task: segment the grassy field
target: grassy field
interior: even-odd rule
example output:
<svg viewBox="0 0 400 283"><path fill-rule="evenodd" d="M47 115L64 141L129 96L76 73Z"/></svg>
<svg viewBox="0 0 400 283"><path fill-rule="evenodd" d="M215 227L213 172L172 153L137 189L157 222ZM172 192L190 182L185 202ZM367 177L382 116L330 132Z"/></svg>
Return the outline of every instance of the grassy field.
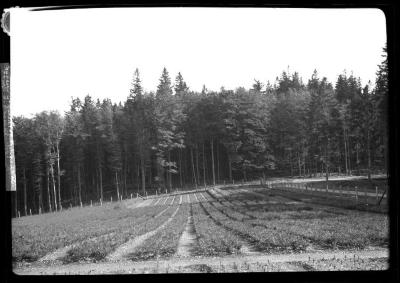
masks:
<svg viewBox="0 0 400 283"><path fill-rule="evenodd" d="M135 207L130 200L112 203L106 203L102 206L75 208L61 212L44 214L13 219L12 226L12 253L15 266L42 266L47 264L37 262L40 258L67 246L65 254L59 259L61 265L87 262L96 263L107 263L107 256L132 239L148 234L144 242L130 252L124 260L138 262L152 260L164 260L175 259L178 248L182 244L181 236L187 224L189 215L193 218L193 238L189 243L191 249L190 258L223 258L229 256L240 258L245 256L262 255L312 253L332 251L361 251L372 248L386 248L388 244L388 216L384 211L355 206L333 196L286 189L267 189L257 186L227 187L221 190L213 189L206 192L191 192L173 197L161 196L162 200L149 202L145 205ZM305 270L342 269L334 262L313 262L301 267ZM367 266L367 263L344 262L342 270ZM370 259L371 265L375 269L383 268L379 260ZM222 272L217 268L198 267L205 272ZM231 265L227 270L245 271L242 267ZM269 271L268 267L257 266L256 271ZM177 214L173 214L178 206Z"/></svg>

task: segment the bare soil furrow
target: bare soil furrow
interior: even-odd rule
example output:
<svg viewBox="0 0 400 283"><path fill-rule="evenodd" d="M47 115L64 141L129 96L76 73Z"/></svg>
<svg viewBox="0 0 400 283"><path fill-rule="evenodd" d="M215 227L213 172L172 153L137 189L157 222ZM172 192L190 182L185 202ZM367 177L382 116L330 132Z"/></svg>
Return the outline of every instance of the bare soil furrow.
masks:
<svg viewBox="0 0 400 283"><path fill-rule="evenodd" d="M118 248L112 253L107 256L107 260L110 261L116 261L123 260L126 255L128 255L134 251L136 247L140 246L145 240L152 236L165 227L168 223L172 221L173 218L179 210L180 206L178 206L172 215L161 225L157 228L140 236L134 238L129 241Z"/></svg>
<svg viewBox="0 0 400 283"><path fill-rule="evenodd" d="M192 255L192 251L194 247L197 243L197 234L194 226L193 215L192 207L190 207L190 214L187 221L185 228L179 241L177 250L176 255L178 257L189 257Z"/></svg>

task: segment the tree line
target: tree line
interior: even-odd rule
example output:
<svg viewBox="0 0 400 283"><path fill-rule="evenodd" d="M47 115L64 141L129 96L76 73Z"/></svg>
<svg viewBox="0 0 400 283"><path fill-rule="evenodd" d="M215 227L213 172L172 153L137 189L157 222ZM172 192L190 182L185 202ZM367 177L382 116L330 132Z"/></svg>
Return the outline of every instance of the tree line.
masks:
<svg viewBox="0 0 400 283"><path fill-rule="evenodd" d="M387 123L388 70L386 48L384 48L382 63L378 67L374 88L370 82L365 86L352 74L340 74L334 86L315 71L306 84L297 73L282 72L273 85L256 80L249 90L242 87L233 90L222 88L218 91L208 91L204 85L201 92L191 91L179 72L173 84L166 67L162 72L156 92L145 92L142 87L139 69L135 70L129 95L124 103L114 103L109 99L94 101L89 94L83 100L72 98L70 109L63 116L54 111L37 113L33 118L13 117L13 123L17 184L17 209L26 215L31 208L35 213L58 210L66 206L114 198L126 197L132 194L204 186L234 180L245 180L282 175L307 176L323 173L328 177L331 172L346 174L363 170L369 175L376 170L387 171L388 134Z"/></svg>

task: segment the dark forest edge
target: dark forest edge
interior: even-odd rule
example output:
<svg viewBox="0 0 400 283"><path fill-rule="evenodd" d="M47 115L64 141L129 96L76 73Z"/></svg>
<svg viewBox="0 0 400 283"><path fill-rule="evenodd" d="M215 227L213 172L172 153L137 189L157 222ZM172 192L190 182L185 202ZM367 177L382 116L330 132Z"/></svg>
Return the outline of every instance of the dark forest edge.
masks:
<svg viewBox="0 0 400 283"><path fill-rule="evenodd" d="M17 181L17 196L14 204L13 214L27 215L30 209L35 213L59 210L63 207L113 198L126 197L133 193L145 194L169 190L195 188L219 183L278 176L310 176L323 173L327 178L331 172L349 175L354 172L370 175L375 172L387 172L388 154L387 104L388 92L388 65L385 47L378 70L374 89L370 82L362 88L360 78L344 73L338 76L335 87L325 78L320 79L316 70L305 85L297 72L291 74L284 71L273 85L256 80L250 90L240 87L234 90L208 91L204 85L201 93L191 91L179 72L173 85L167 70L163 70L156 92L143 92L138 68L134 74L130 94L124 103L114 104L108 99L93 101L89 94L82 100L73 97L69 111L62 117L57 111L41 112L31 119L21 116L13 118L13 128Z"/></svg>

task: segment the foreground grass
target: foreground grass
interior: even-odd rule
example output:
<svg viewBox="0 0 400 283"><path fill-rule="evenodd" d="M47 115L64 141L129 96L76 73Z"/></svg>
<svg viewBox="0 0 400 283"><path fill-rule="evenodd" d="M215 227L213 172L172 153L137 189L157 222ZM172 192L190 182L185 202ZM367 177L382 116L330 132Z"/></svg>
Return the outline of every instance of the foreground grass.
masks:
<svg viewBox="0 0 400 283"><path fill-rule="evenodd" d="M123 204L117 203L94 207L74 208L71 210L66 210L61 212L30 216L12 220L12 255L14 261L23 261L32 262L57 249L91 238L96 237L118 231L132 225L137 221L155 214L160 207L147 207L133 210L125 208Z"/></svg>
<svg viewBox="0 0 400 283"><path fill-rule="evenodd" d="M348 201L325 194L315 194L294 189L290 190L282 190L278 189L268 190L258 187L251 187L264 195L264 197L242 192L222 197L220 195L203 192L204 200L200 193L196 193L197 199L203 203L191 204L195 229L198 237L193 256L222 256L241 253L241 246L248 246L265 253L302 252L310 248L330 250L335 249L361 249L371 246L387 247L388 243L389 223L387 214L361 211ZM12 219L12 244L13 260L17 262L25 261L32 262L55 250L72 244L76 244L63 259L64 262L93 261L101 261L118 247L130 239L153 230L166 221L174 210L173 206L160 217L153 218L168 206L160 203L156 206L150 206L133 209L128 209L121 203L106 204L101 207L76 208L66 211ZM180 211L167 226L143 243L129 258L133 260L141 260L171 257L176 251L178 242L187 221L190 204L182 203ZM177 196L173 202L177 206L181 199ZM171 205L173 197L165 203Z"/></svg>
<svg viewBox="0 0 400 283"><path fill-rule="evenodd" d="M106 258L106 256L112 252L121 245L133 238L154 230L167 220L173 212L173 207L168 208L160 217L154 218L154 216L164 210L166 208L162 206L160 207L152 207L152 214L144 214L134 221L127 225L120 224L112 235L106 235L105 237L101 237L93 241L84 241L68 251L67 256L62 259L65 263L75 262L83 260L88 261L100 261ZM151 210L150 206L148 209Z"/></svg>
<svg viewBox="0 0 400 283"><path fill-rule="evenodd" d="M379 246L383 247L388 245L389 220L387 215L383 214L373 213L336 208L327 208L317 204L300 202L289 205L282 201L282 196L279 196L280 202L266 205L248 205L244 207L237 207L223 205L214 201L213 206L221 213L232 220L251 225L255 229L261 227L265 228L272 237L272 242L278 248L288 248L292 247L298 250L303 250L306 244L319 248L326 249L360 249L370 246ZM263 243L266 244L270 239L263 237L261 232L258 233L250 228L247 233L252 235ZM227 200L231 199L247 199L251 197L246 194L231 195ZM266 200L276 201L277 197L273 192L266 195ZM233 228L242 229L240 224L235 225L232 223L226 222ZM286 239L280 239L279 235L286 235ZM290 199L286 199L286 203L290 203Z"/></svg>
<svg viewBox="0 0 400 283"><path fill-rule="evenodd" d="M236 234L230 233L222 227L215 224L205 212L205 210L200 206L201 205L197 203L193 205L193 216L194 224L198 237L198 244L194 250L195 255L202 256L223 256L233 254L238 254L240 249L242 245L242 241Z"/></svg>

